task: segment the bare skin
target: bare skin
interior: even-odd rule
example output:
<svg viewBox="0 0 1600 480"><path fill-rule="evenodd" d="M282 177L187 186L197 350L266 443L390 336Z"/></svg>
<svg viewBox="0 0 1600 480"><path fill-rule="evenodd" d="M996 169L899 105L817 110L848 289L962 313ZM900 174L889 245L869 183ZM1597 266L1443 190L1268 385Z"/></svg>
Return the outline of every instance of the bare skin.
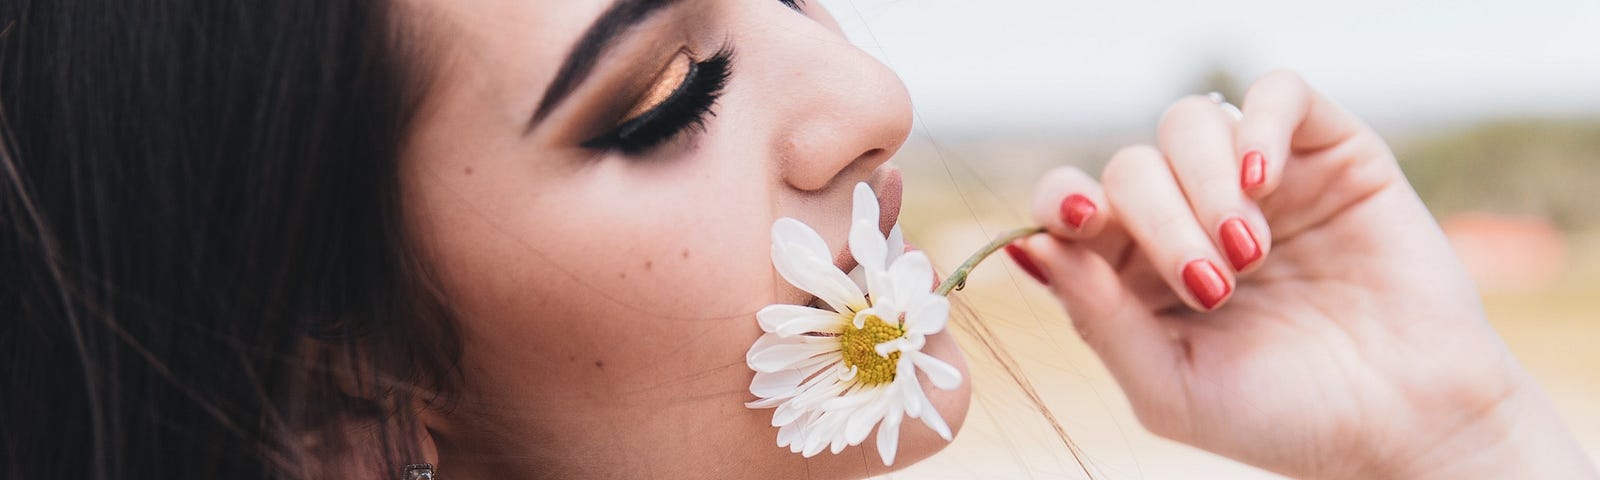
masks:
<svg viewBox="0 0 1600 480"><path fill-rule="evenodd" d="M887 472L872 445L807 459L778 447L770 410L745 409L752 374L743 358L760 333L754 312L771 303L810 303L811 297L782 281L771 266L769 228L778 217L796 217L817 229L835 250L845 248L854 184L865 181L881 187L895 170L887 163L912 128L909 98L897 75L844 39L833 19L815 3L796 11L778 0L683 0L671 2L616 38L586 78L537 122L531 119L578 40L614 3L564 0L413 0L408 6L431 53L432 90L406 149L402 175L410 232L418 238L463 331L463 388L448 408L424 408L425 444L443 479L578 478L858 478ZM652 106L685 82L687 61L705 62L725 48L733 52L726 87L702 122L641 153L583 145ZM903 425L897 468L927 457L949 444L925 426ZM959 428L969 401L970 383L950 391L929 388L929 396L953 428ZM932 336L929 351L965 369L953 338Z"/></svg>
<svg viewBox="0 0 1600 480"><path fill-rule="evenodd" d="M1171 107L1160 122L1157 146L1126 147L1111 160L1098 183L1077 169L1062 168L1042 178L1036 194L1034 217L1049 231L1018 244L1061 299L1079 332L1104 360L1125 391L1142 423L1155 433L1273 471L1300 478L1596 478L1596 474L1545 398L1488 324L1476 291L1435 223L1402 174L1388 146L1372 130L1289 72L1276 72L1259 80L1244 99L1240 121L1203 96L1183 99ZM1075 194L1098 207L1088 219L1068 224L1060 205ZM1185 267L1198 260L1200 264L1199 282L1185 282ZM1206 288L1207 264L1221 283ZM1249 152L1260 152L1263 164L1249 165Z"/></svg>

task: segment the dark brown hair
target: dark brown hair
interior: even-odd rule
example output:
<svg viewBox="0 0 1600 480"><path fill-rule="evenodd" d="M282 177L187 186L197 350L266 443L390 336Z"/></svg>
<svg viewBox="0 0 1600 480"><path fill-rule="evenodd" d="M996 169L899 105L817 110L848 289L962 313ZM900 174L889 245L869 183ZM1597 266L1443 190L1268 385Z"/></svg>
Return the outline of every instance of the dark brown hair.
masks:
<svg viewBox="0 0 1600 480"><path fill-rule="evenodd" d="M390 467L416 458L411 416L454 383L459 341L403 232L396 161L426 85L419 39L385 0L13 0L0 3L0 233L0 467L7 478L298 478L335 476L340 462L362 468L388 461Z"/></svg>

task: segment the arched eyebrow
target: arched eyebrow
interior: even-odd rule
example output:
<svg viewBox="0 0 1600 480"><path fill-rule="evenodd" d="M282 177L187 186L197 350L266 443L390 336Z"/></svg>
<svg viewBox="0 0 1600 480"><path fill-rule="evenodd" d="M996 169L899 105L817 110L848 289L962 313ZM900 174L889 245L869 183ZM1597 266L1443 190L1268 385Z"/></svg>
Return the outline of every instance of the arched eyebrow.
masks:
<svg viewBox="0 0 1600 480"><path fill-rule="evenodd" d="M542 99L524 131L525 136L591 74L597 62L628 30L651 17L656 13L683 0L619 0L597 18L580 38L568 55Z"/></svg>

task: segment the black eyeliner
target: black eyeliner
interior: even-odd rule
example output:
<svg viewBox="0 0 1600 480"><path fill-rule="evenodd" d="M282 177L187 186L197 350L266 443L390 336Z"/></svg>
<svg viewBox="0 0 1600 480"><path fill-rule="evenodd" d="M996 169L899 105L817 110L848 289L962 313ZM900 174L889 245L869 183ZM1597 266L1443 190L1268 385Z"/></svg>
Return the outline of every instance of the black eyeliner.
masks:
<svg viewBox="0 0 1600 480"><path fill-rule="evenodd" d="M725 47L704 61L691 63L683 81L666 99L648 111L624 122L608 133L581 143L581 147L595 149L613 149L628 155L637 155L671 139L686 130L697 127L703 128L708 116L715 116L712 108L724 89L731 74L733 51Z"/></svg>

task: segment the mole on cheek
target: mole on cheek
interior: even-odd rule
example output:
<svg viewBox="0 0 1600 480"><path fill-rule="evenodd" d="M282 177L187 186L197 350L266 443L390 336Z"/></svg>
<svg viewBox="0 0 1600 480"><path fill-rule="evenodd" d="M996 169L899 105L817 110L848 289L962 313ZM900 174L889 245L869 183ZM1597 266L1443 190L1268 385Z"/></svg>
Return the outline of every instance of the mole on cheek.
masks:
<svg viewBox="0 0 1600 480"><path fill-rule="evenodd" d="M647 260L644 265L645 270L650 271L648 270L652 270L653 266L653 261L651 261Z"/></svg>
<svg viewBox="0 0 1600 480"><path fill-rule="evenodd" d="M464 174L469 176L473 174L473 168L469 166L464 168Z"/></svg>
<svg viewBox="0 0 1600 480"><path fill-rule="evenodd" d="M690 252L688 249L684 249L681 253L681 258L686 259L690 258Z"/></svg>

